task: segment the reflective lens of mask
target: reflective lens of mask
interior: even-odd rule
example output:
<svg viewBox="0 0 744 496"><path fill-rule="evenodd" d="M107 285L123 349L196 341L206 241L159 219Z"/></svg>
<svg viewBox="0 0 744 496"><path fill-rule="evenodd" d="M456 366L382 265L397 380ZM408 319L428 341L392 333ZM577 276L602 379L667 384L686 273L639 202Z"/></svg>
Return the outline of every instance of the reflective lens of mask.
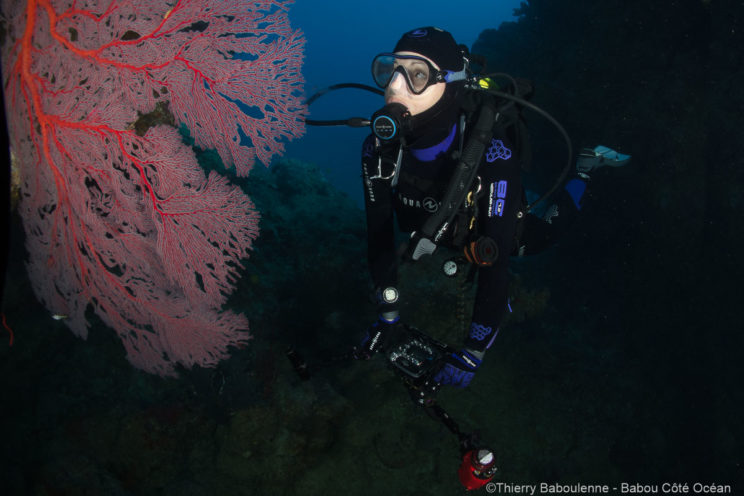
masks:
<svg viewBox="0 0 744 496"><path fill-rule="evenodd" d="M438 71L426 59L416 56L410 55L379 54L373 61L372 66L372 73L376 84L382 88L386 88L390 83L396 74L400 73L404 78L409 88L413 94L419 94L426 90L430 85L437 82Z"/></svg>

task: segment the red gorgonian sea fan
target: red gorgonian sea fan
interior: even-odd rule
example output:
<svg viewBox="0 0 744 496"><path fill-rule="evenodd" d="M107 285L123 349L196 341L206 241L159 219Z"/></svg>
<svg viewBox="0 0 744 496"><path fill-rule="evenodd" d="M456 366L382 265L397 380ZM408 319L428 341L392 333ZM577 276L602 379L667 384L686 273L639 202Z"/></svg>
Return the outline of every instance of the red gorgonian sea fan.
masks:
<svg viewBox="0 0 744 496"><path fill-rule="evenodd" d="M283 141L302 135L301 66L304 37L289 27L286 0L165 0L2 0L7 32L2 46L4 83L14 165L20 173L21 200L19 208L24 224L29 255L28 270L36 294L54 315L64 316L73 333L87 337L86 309L90 308L121 337L132 365L163 376L175 376L175 364L212 366L227 355L227 347L248 340L246 317L220 309L234 286L234 276L258 231L258 215L243 192L214 171L207 177L174 126L140 126L149 115L169 108L177 125L185 125L199 147L216 149L224 163L246 176L257 157L264 164L283 150Z"/></svg>

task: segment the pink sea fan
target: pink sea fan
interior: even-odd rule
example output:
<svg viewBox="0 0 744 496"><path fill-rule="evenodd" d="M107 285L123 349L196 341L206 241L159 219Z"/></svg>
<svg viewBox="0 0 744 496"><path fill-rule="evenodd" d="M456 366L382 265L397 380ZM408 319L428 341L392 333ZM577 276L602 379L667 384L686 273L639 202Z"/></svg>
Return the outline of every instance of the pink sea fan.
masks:
<svg viewBox="0 0 744 496"><path fill-rule="evenodd" d="M258 233L258 214L241 190L213 171L207 177L175 128L159 124L138 135L143 117L168 104L177 124L185 125L199 147L216 149L224 162L246 176L257 157L265 163L283 150L283 141L301 135L303 107L300 101L303 37L290 28L285 10L290 1L188 0L157 2L142 0L98 1L4 0L3 11L9 22L2 55L14 167L20 171L22 199L19 207L27 237L29 275L36 294L53 314L66 316L65 322L78 336L87 337L86 310L91 309L122 338L130 363L151 373L175 375L175 364L211 366L227 356L227 346L243 344L248 338L246 317L220 309L233 288L236 271Z"/></svg>

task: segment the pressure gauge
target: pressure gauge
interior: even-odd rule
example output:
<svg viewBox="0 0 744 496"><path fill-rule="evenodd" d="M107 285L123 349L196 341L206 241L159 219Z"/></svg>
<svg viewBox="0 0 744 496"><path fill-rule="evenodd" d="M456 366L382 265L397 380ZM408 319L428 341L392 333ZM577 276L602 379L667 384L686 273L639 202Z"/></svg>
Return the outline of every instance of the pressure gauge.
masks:
<svg viewBox="0 0 744 496"><path fill-rule="evenodd" d="M393 287L389 287L382 290L381 294L382 300L385 304L392 304L398 301L399 294L397 289Z"/></svg>
<svg viewBox="0 0 744 496"><path fill-rule="evenodd" d="M453 277L457 274L458 270L458 266L454 259L447 259L443 264L442 269L446 276Z"/></svg>

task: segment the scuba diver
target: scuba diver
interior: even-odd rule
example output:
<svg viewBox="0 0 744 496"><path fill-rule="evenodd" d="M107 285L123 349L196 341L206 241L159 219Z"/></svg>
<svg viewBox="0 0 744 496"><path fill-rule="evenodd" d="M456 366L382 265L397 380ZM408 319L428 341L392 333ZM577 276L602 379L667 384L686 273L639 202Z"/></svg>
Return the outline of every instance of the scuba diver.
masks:
<svg viewBox="0 0 744 496"><path fill-rule="evenodd" d="M527 101L531 93L530 84L504 74L472 75L468 48L457 44L449 32L431 26L405 32L392 51L375 56L371 71L379 89L356 83L337 84L323 89L307 100L308 105L331 90L353 87L384 95L385 105L368 119L357 117L335 120L306 120L307 125L371 127L372 132L362 144L362 168L368 241L368 263L378 306L378 319L367 331L360 345L310 368L293 346L285 353L301 380L310 379L311 370L353 359L368 359L380 351L394 371L400 376L414 402L458 437L462 457L458 477L467 490L484 487L497 471L494 452L482 444L476 433L465 433L434 398L441 385L468 386L497 335L508 305L508 262L511 255L527 255L540 252L555 241L577 215L586 192L590 172L602 166L624 166L631 158L604 146L581 150L574 165L570 139L561 125L546 112ZM460 254L447 260L442 268L451 276L462 265L469 266L468 281L478 278L470 329L461 347L452 347L401 321L399 307L401 296L397 288L398 265L433 253L440 246ZM531 155L521 108L531 108L555 125L567 143L568 157L560 177L550 190L530 204L521 182L522 169L528 169ZM411 233L408 241L399 247L396 242L396 221L401 232ZM543 212L532 208L549 199ZM495 78L507 79L506 85L497 87Z"/></svg>
<svg viewBox="0 0 744 496"><path fill-rule="evenodd" d="M378 304L378 319L368 330L360 346L363 358L383 349L401 324L397 280L398 261L414 261L440 246L457 250L477 273L477 287L469 332L460 349L450 353L432 379L439 384L460 387L468 386L497 335L507 309L509 256L534 254L549 246L573 219L581 206L591 171L604 165L622 166L631 158L603 146L582 150L576 162L576 172L551 199L552 203L540 217L532 213L522 186L521 171L529 157L526 130L517 106L501 92L483 91L471 73L468 48L457 44L449 32L431 26L405 32L392 51L376 55L371 66L376 85L384 90L385 105L371 117L372 132L362 145L362 167L368 240L368 263ZM394 221L402 231L412 235L401 249L396 246ZM511 91L521 103L528 94L511 77ZM570 161L559 182L563 182L571 165Z"/></svg>

